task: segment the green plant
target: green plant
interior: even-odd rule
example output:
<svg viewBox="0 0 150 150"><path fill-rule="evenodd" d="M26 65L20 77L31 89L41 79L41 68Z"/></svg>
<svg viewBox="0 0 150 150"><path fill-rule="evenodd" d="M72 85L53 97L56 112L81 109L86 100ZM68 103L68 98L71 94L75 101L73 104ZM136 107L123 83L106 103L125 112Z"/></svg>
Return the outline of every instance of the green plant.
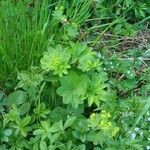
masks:
<svg viewBox="0 0 150 150"><path fill-rule="evenodd" d="M150 150L150 138L149 134L150 128L150 100L149 98L150 86L149 50L148 39L142 31L142 42L138 31L144 27L149 18L148 1L129 0L105 1L78 0L68 1L70 0L18 1L2 0L0 3L0 56L2 56L0 63L4 64L0 69L0 150L95 150Z"/></svg>

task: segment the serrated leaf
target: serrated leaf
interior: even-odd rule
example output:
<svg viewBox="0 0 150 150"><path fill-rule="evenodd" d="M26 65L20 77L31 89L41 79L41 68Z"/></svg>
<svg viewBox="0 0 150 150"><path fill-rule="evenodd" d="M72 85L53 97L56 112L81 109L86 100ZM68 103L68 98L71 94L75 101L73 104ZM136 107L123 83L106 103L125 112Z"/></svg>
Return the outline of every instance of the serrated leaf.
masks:
<svg viewBox="0 0 150 150"><path fill-rule="evenodd" d="M61 45L56 45L56 47L52 48L54 47L49 47L48 51L44 53L43 58L41 60L42 69L48 72L51 71L53 71L54 74L58 74L60 77L64 74L68 74L68 68L70 68L69 62L71 55L66 48Z"/></svg>
<svg viewBox="0 0 150 150"><path fill-rule="evenodd" d="M72 25L67 25L65 29L66 29L67 32L70 37L74 37L78 34L77 27L71 26Z"/></svg>
<svg viewBox="0 0 150 150"><path fill-rule="evenodd" d="M61 87L58 88L57 91L58 94L63 97L63 100L64 104L70 104L75 108L77 108L80 103L81 105L84 101L84 100L86 97L87 88L88 78L86 75L83 75L79 76L75 71L74 73L73 71L69 73L68 76L66 76L62 77L60 81L61 83Z"/></svg>

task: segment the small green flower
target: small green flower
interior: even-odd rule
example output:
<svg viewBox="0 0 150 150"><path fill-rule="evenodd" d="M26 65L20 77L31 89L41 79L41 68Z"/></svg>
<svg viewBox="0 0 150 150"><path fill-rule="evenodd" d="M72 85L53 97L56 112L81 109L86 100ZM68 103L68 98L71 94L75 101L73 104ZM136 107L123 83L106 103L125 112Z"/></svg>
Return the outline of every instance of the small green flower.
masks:
<svg viewBox="0 0 150 150"><path fill-rule="evenodd" d="M100 123L99 127L104 131L109 131L112 126L112 123L110 121L106 120L102 120Z"/></svg>
<svg viewBox="0 0 150 150"><path fill-rule="evenodd" d="M70 68L69 61L71 56L68 52L67 54L67 49L62 49L64 48L60 45L57 45L55 48L51 47L49 47L48 51L44 53L44 55L42 59L41 60L42 69L48 72L50 71L54 71L54 74L58 74L60 77L64 74L67 74L68 73L67 69Z"/></svg>
<svg viewBox="0 0 150 150"><path fill-rule="evenodd" d="M111 117L110 113L109 113L104 110L102 110L101 115L102 120L103 119L107 119Z"/></svg>
<svg viewBox="0 0 150 150"><path fill-rule="evenodd" d="M100 115L101 119L101 121L99 125L100 129L105 133L106 133L112 137L116 136L116 135L119 131L119 127L116 127L114 123L110 121L110 117L111 117L110 113L109 113L104 110L103 109Z"/></svg>

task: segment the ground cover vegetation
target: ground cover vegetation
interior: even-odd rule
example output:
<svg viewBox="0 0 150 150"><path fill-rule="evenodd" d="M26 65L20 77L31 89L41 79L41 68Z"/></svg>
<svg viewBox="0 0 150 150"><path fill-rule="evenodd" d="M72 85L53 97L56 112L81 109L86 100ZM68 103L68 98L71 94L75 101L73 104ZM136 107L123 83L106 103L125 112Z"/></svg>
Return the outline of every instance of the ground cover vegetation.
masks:
<svg viewBox="0 0 150 150"><path fill-rule="evenodd" d="M0 0L0 150L150 150L150 21L150 5L149 0L40 0Z"/></svg>

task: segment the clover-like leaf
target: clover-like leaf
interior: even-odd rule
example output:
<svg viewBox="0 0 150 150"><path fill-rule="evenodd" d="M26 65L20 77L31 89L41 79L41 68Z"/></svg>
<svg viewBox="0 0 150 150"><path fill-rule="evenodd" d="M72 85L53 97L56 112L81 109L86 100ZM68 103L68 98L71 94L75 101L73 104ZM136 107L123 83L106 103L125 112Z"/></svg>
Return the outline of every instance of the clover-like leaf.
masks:
<svg viewBox="0 0 150 150"><path fill-rule="evenodd" d="M60 81L61 83L61 87L58 88L57 91L58 94L63 97L63 102L66 104L70 104L75 108L77 108L80 103L81 105L84 101L84 100L86 97L87 88L88 78L86 75L82 75L80 76L74 72L71 72L67 75L69 76L62 77Z"/></svg>

